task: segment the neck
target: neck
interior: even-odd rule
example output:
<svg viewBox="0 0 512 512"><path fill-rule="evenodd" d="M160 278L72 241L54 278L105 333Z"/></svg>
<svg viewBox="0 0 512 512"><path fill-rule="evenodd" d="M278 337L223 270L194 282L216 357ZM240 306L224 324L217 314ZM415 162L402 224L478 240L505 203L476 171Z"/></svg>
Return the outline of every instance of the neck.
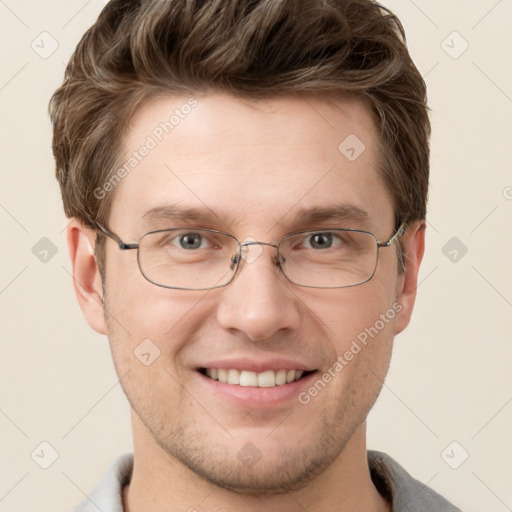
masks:
<svg viewBox="0 0 512 512"><path fill-rule="evenodd" d="M210 511L237 512L241 510L248 512L259 512L263 509L269 512L295 512L301 510L312 512L348 511L383 512L391 510L388 504L378 492L371 479L367 460L364 424L355 432L343 451L325 471L303 487L294 491L285 491L281 494L267 494L255 495L241 494L219 487L199 476L167 453L155 443L151 435L135 416L133 420L134 438L134 465L131 483L124 488L123 497L125 512L193 512Z"/></svg>

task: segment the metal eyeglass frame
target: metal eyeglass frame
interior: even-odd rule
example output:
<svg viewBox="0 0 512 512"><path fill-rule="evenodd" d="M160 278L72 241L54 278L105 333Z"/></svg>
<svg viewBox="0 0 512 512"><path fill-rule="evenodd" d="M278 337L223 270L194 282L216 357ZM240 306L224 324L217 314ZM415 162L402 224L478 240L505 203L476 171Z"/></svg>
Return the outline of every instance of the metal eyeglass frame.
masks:
<svg viewBox="0 0 512 512"><path fill-rule="evenodd" d="M308 230L302 230L284 235L278 243L267 242L251 240L252 241L241 242L232 235L221 231L204 228L197 228L183 227L155 230L146 233L140 237L138 243L126 243L119 236L103 226L96 222L98 229L117 244L120 250L137 250L137 261L139 269L146 280L153 284L164 288L197 291L214 289L224 287L231 283L238 272L242 258L241 256L243 248L250 245L266 245L271 246L279 250L279 246L285 238L302 233L330 231L334 230L365 233L370 235L375 239L377 247L376 264L373 272L366 280L356 284L333 287L303 285L292 280L287 276L282 267L285 260L281 261L274 257L274 262L279 268L288 281L299 286L304 287L326 289L338 289L359 286L371 280L375 274L380 248L390 247L392 243L400 238L404 233L407 226L407 222L402 222L399 227L391 237L386 241L379 241L375 234L371 232L363 230L346 228L331 228ZM230 270L236 265L236 267L230 280L224 284L217 286L205 288L187 288L164 285L156 282L149 279L140 266L139 252L140 240L147 235L158 232L176 230L182 229L198 229L228 236L233 239L238 243L239 251L231 260Z"/></svg>

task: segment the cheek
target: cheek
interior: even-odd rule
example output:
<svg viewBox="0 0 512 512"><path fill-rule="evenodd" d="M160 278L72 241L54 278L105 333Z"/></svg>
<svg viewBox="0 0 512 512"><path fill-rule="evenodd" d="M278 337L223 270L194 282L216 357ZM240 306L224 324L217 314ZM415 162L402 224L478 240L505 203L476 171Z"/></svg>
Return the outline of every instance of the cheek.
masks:
<svg viewBox="0 0 512 512"><path fill-rule="evenodd" d="M174 410L187 397L178 383L185 381L187 369L181 362L184 347L190 345L195 338L197 329L206 314L201 304L201 296L206 292L197 292L191 296L183 292L160 288L144 280L141 286L135 288L132 283L121 286L107 294L107 308L110 313L108 323L108 334L113 360L124 390L135 410L140 413L147 407L146 416L153 414L155 409L164 410L167 402L172 401Z"/></svg>
<svg viewBox="0 0 512 512"><path fill-rule="evenodd" d="M107 309L110 314L109 323L111 330L132 344L140 343L144 338L149 338L159 344L175 337L178 330L183 338L197 323L197 317L203 309L204 298L208 291L187 291L170 289L157 286L145 279L138 266L135 252L131 254L123 254L128 258L122 259L113 255L107 266L106 287Z"/></svg>
<svg viewBox="0 0 512 512"><path fill-rule="evenodd" d="M369 330L376 336L388 337L392 336L394 322L401 308L395 303L396 295L395 288L396 284L383 284L373 280L365 284L357 287L341 289L330 295L325 294L307 302L315 314L327 337L331 339L334 347L339 351L347 348L347 343L359 338L363 342Z"/></svg>
<svg viewBox="0 0 512 512"><path fill-rule="evenodd" d="M120 377L129 372L130 383L138 382L138 389L150 389L160 385L167 388L176 384L172 377L182 381L186 369L183 363L185 348L193 345L198 331L211 317L213 302L207 298L210 291L190 291L176 290L160 287L148 281L140 272L135 251L126 251L119 254L114 253L108 254L106 281L106 313L108 328L108 335L114 362L117 372ZM137 393L136 388L131 394Z"/></svg>
<svg viewBox="0 0 512 512"><path fill-rule="evenodd" d="M339 307L337 316L332 319L334 335L332 339L332 351L335 355L329 367L323 372L331 375L335 384L331 389L333 401L337 401L339 397L345 397L347 402L345 406L354 411L356 415L370 408L379 393L388 369L392 351L395 319L397 315L397 305L390 300L383 301L377 293L362 302L354 300Z"/></svg>
<svg viewBox="0 0 512 512"><path fill-rule="evenodd" d="M329 345L327 366L323 370L325 379L330 380L331 376L336 384L330 388L335 396L350 396L354 402L369 403L374 400L380 389L388 368L392 350L395 321L401 309L400 304L396 303L394 288L387 283L383 284L376 280L359 287L337 291L335 298L316 302L314 311L324 332L325 346Z"/></svg>

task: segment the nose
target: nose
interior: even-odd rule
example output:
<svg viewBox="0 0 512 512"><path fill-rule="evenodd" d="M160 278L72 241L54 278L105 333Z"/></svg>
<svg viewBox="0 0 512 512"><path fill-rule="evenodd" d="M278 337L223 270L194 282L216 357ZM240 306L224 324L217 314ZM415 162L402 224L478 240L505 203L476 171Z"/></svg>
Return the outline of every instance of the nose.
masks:
<svg viewBox="0 0 512 512"><path fill-rule="evenodd" d="M252 242L244 244L244 256L237 273L232 282L222 290L222 296L217 309L217 320L220 326L226 330L242 332L249 339L253 341L262 341L270 338L281 330L298 328L301 320L300 301L291 288L295 286L282 275L276 261L276 244Z"/></svg>

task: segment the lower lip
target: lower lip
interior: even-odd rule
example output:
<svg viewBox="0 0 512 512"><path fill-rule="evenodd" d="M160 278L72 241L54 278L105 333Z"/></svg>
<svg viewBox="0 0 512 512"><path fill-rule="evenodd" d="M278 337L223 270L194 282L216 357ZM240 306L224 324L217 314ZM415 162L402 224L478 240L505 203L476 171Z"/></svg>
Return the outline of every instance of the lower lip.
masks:
<svg viewBox="0 0 512 512"><path fill-rule="evenodd" d="M317 373L316 370L297 381L272 387L256 387L235 385L221 382L210 378L197 371L203 385L207 386L209 391L227 398L240 407L251 408L272 408L286 403L292 400L298 401L298 395L304 389L310 386Z"/></svg>

